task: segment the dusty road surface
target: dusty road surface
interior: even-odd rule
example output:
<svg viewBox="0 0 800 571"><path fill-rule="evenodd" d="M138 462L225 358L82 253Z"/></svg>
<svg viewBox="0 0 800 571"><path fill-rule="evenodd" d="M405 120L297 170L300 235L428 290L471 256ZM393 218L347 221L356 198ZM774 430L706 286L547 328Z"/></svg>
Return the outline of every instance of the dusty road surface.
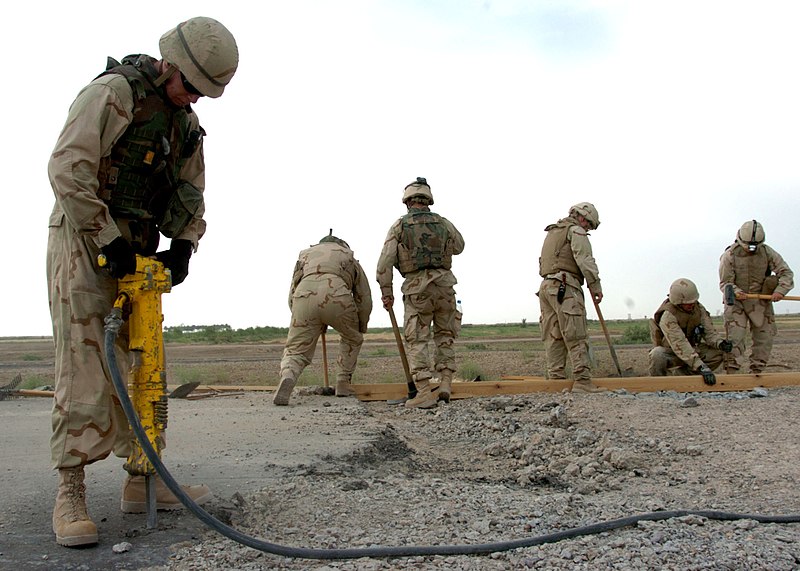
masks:
<svg viewBox="0 0 800 571"><path fill-rule="evenodd" d="M753 515L800 514L800 442L797 437L800 387L736 393L613 393L598 395L540 394L463 399L428 411L317 395L304 388L287 407L273 407L270 393L257 392L196 400L170 400L170 422L164 462L180 482L206 482L217 495L206 509L245 534L282 546L327 549L386 546L470 545L528 539L623 517L675 510L708 511ZM88 506L99 529L100 545L82 550L56 546L50 524L57 477L48 467L49 398L20 398L0 402L3 499L0 509L0 569L129 569L174 570L233 569L714 569L800 569L800 523L762 523L751 517L721 521L701 515L689 514L546 544L477 555L448 555L322 560L284 557L240 545L212 531L187 512L159 513L158 529L148 530L144 516L120 513L121 459L107 459L87 468ZM541 355L490 351L491 355L462 355L490 371L503 359L510 374L540 373ZM776 344L774 371L800 370L795 343ZM624 368L638 374L647 350L643 347L618 350ZM13 361L25 371L50 364L45 361ZM598 367L609 369L608 355L597 351ZM272 364L267 360L258 364L270 377Z"/></svg>

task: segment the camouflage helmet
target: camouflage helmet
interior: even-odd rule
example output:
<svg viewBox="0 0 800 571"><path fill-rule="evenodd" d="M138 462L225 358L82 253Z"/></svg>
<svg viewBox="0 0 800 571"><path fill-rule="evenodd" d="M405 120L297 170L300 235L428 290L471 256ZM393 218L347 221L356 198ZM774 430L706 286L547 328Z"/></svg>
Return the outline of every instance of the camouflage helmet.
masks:
<svg viewBox="0 0 800 571"><path fill-rule="evenodd" d="M335 243L346 248L350 249L349 244L345 241L337 237L332 234L332 228L328 235L319 240L319 244L328 243Z"/></svg>
<svg viewBox="0 0 800 571"><path fill-rule="evenodd" d="M736 242L743 248L750 252L755 252L757 248L765 239L765 232L763 226L755 220L750 220L743 224L737 233Z"/></svg>
<svg viewBox="0 0 800 571"><path fill-rule="evenodd" d="M672 283L670 287L668 296L669 300L673 305L690 304L696 303L699 298L699 293L697 287L691 280L684 278L679 278Z"/></svg>
<svg viewBox="0 0 800 571"><path fill-rule="evenodd" d="M588 202L582 202L572 206L569 211L569 215L578 214L584 217L589 223L592 230L594 230L598 228L600 224L599 215L594 205Z"/></svg>
<svg viewBox="0 0 800 571"><path fill-rule="evenodd" d="M178 68L188 82L204 95L213 98L221 96L226 86L231 80L237 69L239 57L236 41L228 29L219 22L211 18L203 17L195 17L181 23L164 34L160 39L159 46L162 59Z"/></svg>
<svg viewBox="0 0 800 571"><path fill-rule="evenodd" d="M402 201L405 205L411 198L419 196L428 198L430 205L434 204L434 202L430 186L425 177L417 177L415 181L407 185L404 190Z"/></svg>

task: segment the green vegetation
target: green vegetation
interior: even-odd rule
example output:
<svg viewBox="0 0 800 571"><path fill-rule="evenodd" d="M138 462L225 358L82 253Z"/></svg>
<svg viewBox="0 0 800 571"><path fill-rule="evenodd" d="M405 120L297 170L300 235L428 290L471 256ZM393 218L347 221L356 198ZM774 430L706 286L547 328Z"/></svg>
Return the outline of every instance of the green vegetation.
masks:
<svg viewBox="0 0 800 571"><path fill-rule="evenodd" d="M288 333L288 328L272 327L254 327L243 329L233 329L227 324L220 325L194 326L183 326L165 327L163 333L165 342L211 344L257 342L275 341L285 339Z"/></svg>
<svg viewBox="0 0 800 571"><path fill-rule="evenodd" d="M625 328L621 337L614 340L615 344L629 345L632 344L647 344L651 342L649 326L639 323L635 323Z"/></svg>
<svg viewBox="0 0 800 571"><path fill-rule="evenodd" d="M460 378L468 380L473 380L480 376L482 380L488 380L478 365L471 361L467 361L462 364L459 367L457 374Z"/></svg>

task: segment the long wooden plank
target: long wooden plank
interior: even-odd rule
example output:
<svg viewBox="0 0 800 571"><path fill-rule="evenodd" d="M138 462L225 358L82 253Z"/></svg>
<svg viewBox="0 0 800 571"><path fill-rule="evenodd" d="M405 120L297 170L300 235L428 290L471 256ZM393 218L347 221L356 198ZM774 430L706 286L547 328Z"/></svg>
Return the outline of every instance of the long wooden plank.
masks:
<svg viewBox="0 0 800 571"><path fill-rule="evenodd" d="M704 384L701 376L633 377L594 378L592 383L610 390L624 389L631 393L664 391L669 390L680 392L712 392L745 391L758 387L769 388L787 386L800 386L800 372L786 372L755 375L749 374L728 375L724 374L717 375L717 384L712 386ZM460 382L454 381L452 385L451 399L459 399L486 396L524 394L537 392L556 393L572 388L572 380L548 380L542 377L521 375L517 376L508 375L497 381ZM352 384L353 389L358 399L364 401L396 400L407 396L407 383L378 383L376 384ZM216 391L222 392L235 391L275 391L278 387L270 385L258 386L202 385L195 392Z"/></svg>
<svg viewBox="0 0 800 571"><path fill-rule="evenodd" d="M701 376L594 378L592 383L610 390L624 389L632 393L673 390L679 392L722 392L751 390L756 387L765 387L800 386L800 372L790 372L755 375L747 374L733 375L717 374L717 384L712 386L704 384ZM540 392L557 393L571 388L573 381L563 380L548 380L541 377L523 376L504 376L502 381L462 382L452 382L451 398L457 399L485 396L522 394ZM381 384L356 384L352 385L357 397L363 401L396 400L407 396L407 388L405 383L383 383Z"/></svg>

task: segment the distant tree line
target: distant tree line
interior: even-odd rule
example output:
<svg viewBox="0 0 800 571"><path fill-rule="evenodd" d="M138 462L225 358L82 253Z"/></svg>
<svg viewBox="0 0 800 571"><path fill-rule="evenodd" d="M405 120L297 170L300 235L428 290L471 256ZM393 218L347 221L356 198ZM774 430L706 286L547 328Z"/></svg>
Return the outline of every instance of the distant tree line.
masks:
<svg viewBox="0 0 800 571"><path fill-rule="evenodd" d="M164 327L163 334L165 342L215 344L249 342L260 342L281 339L285 339L288 333L288 328L266 326L262 327L253 327L242 329L233 329L229 324L218 324L214 325L184 325Z"/></svg>

